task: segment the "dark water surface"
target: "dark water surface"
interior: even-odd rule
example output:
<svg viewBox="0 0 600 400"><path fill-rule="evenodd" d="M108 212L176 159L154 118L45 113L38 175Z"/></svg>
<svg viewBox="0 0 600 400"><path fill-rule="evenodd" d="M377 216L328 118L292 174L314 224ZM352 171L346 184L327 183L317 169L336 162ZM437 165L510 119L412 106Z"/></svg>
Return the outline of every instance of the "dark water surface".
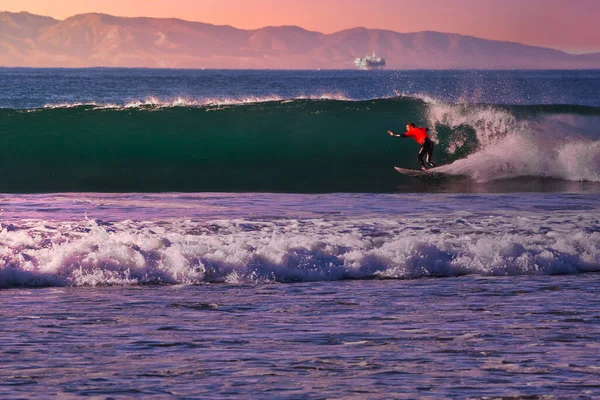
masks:
<svg viewBox="0 0 600 400"><path fill-rule="evenodd" d="M0 291L4 311L0 326L2 364L0 368L0 395L7 398L47 396L149 397L242 398L369 398L540 396L593 398L599 396L600 288L597 274L576 276L534 277L471 277L440 279L286 284L264 286L214 285L157 287L67 288Z"/></svg>

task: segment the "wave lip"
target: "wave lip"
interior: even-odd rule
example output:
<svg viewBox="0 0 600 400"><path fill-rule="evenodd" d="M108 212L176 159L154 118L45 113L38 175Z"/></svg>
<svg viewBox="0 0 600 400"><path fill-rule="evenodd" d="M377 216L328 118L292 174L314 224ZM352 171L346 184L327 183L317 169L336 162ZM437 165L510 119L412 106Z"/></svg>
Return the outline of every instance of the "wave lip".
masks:
<svg viewBox="0 0 600 400"><path fill-rule="evenodd" d="M140 222L126 221L107 223L92 220L73 223L32 220L3 225L0 234L0 287L137 285L142 284L201 284L210 283L253 284L342 280L349 279L408 279L470 275L496 276L542 274L571 274L600 271L600 234L596 225L596 215L591 212L562 212L553 217L538 214L481 216L471 215L430 216L424 224L423 218L309 219L221 220L203 223L184 220L165 222Z"/></svg>
<svg viewBox="0 0 600 400"><path fill-rule="evenodd" d="M312 95L287 97L278 95L250 96L219 97L191 98L179 96L168 99L164 99L152 96L141 100L129 100L120 104L94 101L81 101L69 103L49 103L44 105L41 109L64 109L84 107L89 107L95 109L113 109L117 110L124 109L164 108L185 107L194 107L201 108L205 107L247 105L264 103L294 101L298 100L343 101L360 101L368 99L355 99L348 97L342 93L323 93Z"/></svg>

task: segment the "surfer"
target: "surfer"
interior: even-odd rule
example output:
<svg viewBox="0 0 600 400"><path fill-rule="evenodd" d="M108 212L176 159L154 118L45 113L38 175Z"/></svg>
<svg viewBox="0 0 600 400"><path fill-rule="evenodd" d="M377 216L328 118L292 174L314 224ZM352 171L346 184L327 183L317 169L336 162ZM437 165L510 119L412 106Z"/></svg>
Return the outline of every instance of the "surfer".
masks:
<svg viewBox="0 0 600 400"><path fill-rule="evenodd" d="M408 122L406 126L406 132L402 134L396 134L389 129L387 133L391 136L406 138L408 137L413 139L422 146L418 153L418 160L423 171L426 171L425 162L431 167L436 167L436 164L431 161L433 156L434 144L427 133L428 128L420 127L416 127L413 122ZM425 161L423 159L426 155Z"/></svg>

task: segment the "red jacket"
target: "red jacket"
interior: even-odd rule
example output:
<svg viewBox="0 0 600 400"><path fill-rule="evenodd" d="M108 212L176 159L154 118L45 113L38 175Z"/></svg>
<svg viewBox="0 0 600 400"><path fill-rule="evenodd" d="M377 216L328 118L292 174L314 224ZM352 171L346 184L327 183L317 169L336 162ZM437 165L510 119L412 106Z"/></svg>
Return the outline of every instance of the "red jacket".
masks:
<svg viewBox="0 0 600 400"><path fill-rule="evenodd" d="M420 127L416 127L409 130L405 133L405 136L409 137L415 140L418 144L423 145L425 141L428 137L427 130L428 129Z"/></svg>

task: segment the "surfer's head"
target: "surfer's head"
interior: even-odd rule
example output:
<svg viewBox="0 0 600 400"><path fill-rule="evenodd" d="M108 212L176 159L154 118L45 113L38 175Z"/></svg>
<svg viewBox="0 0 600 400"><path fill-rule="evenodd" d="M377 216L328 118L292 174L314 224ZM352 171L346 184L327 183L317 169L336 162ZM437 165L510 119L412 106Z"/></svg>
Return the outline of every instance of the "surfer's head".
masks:
<svg viewBox="0 0 600 400"><path fill-rule="evenodd" d="M408 122L406 125L406 127L407 131L416 127L416 125L412 122Z"/></svg>

